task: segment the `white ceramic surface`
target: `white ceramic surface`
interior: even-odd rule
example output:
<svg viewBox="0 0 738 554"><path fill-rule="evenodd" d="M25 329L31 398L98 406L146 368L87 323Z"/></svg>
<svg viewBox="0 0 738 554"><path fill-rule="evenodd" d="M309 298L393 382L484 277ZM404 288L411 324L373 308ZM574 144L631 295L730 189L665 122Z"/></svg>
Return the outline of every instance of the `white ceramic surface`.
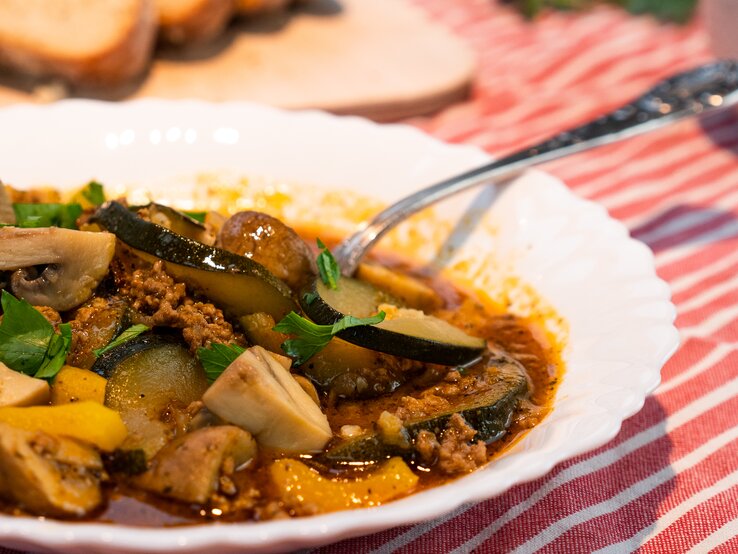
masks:
<svg viewBox="0 0 738 554"><path fill-rule="evenodd" d="M378 508L285 521L163 529L145 529L96 524L74 524L0 516L0 545L52 549L69 552L252 552L276 551L316 545L439 516L464 503L490 498L521 482L542 476L559 462L604 444L618 433L622 420L640 410L646 395L658 385L661 367L679 344L668 286L655 276L652 255L644 245L630 239L624 226L609 218L603 208L573 196L563 184L542 172L530 172L503 192L489 210L492 190L475 191L436 209L433 215L399 231L392 240L395 248L413 248L415 257L444 265L448 274L497 298L506 295L521 313L531 309L530 285L546 300L537 306L551 305L568 323L567 369L552 414L511 450L484 469L449 484ZM70 100L46 107L17 106L0 111L0 178L17 186L51 183L68 188L94 177L111 186L145 184L160 198L185 199L196 193L195 173L226 170L231 175L269 176L279 183L318 184L334 191L326 194L335 200L351 197L347 190L389 201L436 180L485 161L488 155L474 148L445 145L407 126L381 126L356 118L340 118L316 112L288 113L255 105L144 101L117 105ZM449 228L466 206L472 206L453 236L451 253L438 230ZM424 248L415 249L407 238L415 233L427 237ZM333 213L330 221L337 230L354 224ZM311 201L312 210L292 212L314 217L315 203ZM553 322L552 329L563 336L567 329Z"/></svg>

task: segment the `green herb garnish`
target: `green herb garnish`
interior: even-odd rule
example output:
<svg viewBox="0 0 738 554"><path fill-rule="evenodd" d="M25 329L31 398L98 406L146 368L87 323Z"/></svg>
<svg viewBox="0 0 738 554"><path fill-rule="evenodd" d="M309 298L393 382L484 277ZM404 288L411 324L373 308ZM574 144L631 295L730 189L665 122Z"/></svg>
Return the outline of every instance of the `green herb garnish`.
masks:
<svg viewBox="0 0 738 554"><path fill-rule="evenodd" d="M72 229L76 229L76 220L82 213L82 208L80 204L76 203L67 204L53 203L16 203L12 205L16 216L16 226L28 228L49 227L54 226Z"/></svg>
<svg viewBox="0 0 738 554"><path fill-rule="evenodd" d="M321 251L317 258L317 266L322 282L331 289L336 289L341 274L339 266L331 252L318 237L317 242L318 247Z"/></svg>
<svg viewBox="0 0 738 554"><path fill-rule="evenodd" d="M207 212L203 211L183 211L184 214L192 219L196 220L200 223L204 223L206 218Z"/></svg>
<svg viewBox="0 0 738 554"><path fill-rule="evenodd" d="M97 349L93 350L94 355L98 357L110 350L136 337L142 333L149 330L148 326L141 324L136 324L125 330L105 346Z"/></svg>
<svg viewBox="0 0 738 554"><path fill-rule="evenodd" d="M359 326L372 325L382 322L385 318L385 312L380 312L373 316L365 318L359 318L347 315L332 325L319 325L299 315L293 311L283 318L273 329L275 331L295 335L296 338L289 339L282 343L281 347L286 354L295 359L295 365L300 365L325 347L335 335L345 329Z"/></svg>
<svg viewBox="0 0 738 554"><path fill-rule="evenodd" d="M34 377L44 379L53 379L65 363L67 355L70 349L72 336L71 329L71 325L67 323L63 323L58 326L59 334L54 333L50 339L49 346L46 357L42 365L35 374Z"/></svg>
<svg viewBox="0 0 738 554"><path fill-rule="evenodd" d="M232 362L242 354L245 350L244 348L234 344L229 345L217 343L213 343L207 348L198 348L197 355L204 369L209 382L215 381Z"/></svg>
<svg viewBox="0 0 738 554"><path fill-rule="evenodd" d="M0 361L13 370L39 378L50 379L54 377L64 364L71 344L71 326L67 324L59 324L59 335L44 316L26 301L17 299L7 291L3 291L1 301L3 312L3 318L0 324Z"/></svg>
<svg viewBox="0 0 738 554"><path fill-rule="evenodd" d="M303 294L303 298L304 302L308 305L311 305L319 296L319 294L315 291L308 291Z"/></svg>
<svg viewBox="0 0 738 554"><path fill-rule="evenodd" d="M93 180L88 183L80 192L82 197L93 206L101 206L106 200L103 185Z"/></svg>

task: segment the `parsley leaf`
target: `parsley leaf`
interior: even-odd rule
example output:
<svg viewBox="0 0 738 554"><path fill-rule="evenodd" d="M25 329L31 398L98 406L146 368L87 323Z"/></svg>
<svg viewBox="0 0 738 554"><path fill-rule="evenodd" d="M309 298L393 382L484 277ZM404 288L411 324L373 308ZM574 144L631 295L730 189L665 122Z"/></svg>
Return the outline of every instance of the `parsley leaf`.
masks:
<svg viewBox="0 0 738 554"><path fill-rule="evenodd" d="M341 275L340 269L334 257L330 251L320 239L317 239L317 245L321 251L316 260L319 273L322 281L331 289L337 289L337 282Z"/></svg>
<svg viewBox="0 0 738 554"><path fill-rule="evenodd" d="M196 220L200 223L204 223L206 218L207 212L203 211L183 211L184 214L192 219Z"/></svg>
<svg viewBox="0 0 738 554"><path fill-rule="evenodd" d="M98 357L110 350L136 337L142 333L149 330L148 326L141 324L136 324L125 330L105 346L97 349L93 350L94 355Z"/></svg>
<svg viewBox="0 0 738 554"><path fill-rule="evenodd" d="M198 348L197 355L205 371L207 377L210 382L215 381L232 362L246 350L238 345L233 344L229 345L217 343L213 343L207 348Z"/></svg>
<svg viewBox="0 0 738 554"><path fill-rule="evenodd" d="M106 201L103 185L98 182L93 180L88 183L80 192L81 196L90 204L93 206L99 206Z"/></svg>
<svg viewBox="0 0 738 554"><path fill-rule="evenodd" d="M33 375L40 368L44 361L51 337L54 333L51 325L41 314L25 301L19 300L6 291L2 292L3 321L0 325L0 360L12 369L26 374Z"/></svg>
<svg viewBox="0 0 738 554"><path fill-rule="evenodd" d="M60 370L65 363L67 355L69 351L72 337L70 324L66 323L59 325L60 334L54 333L49 341L49 345L45 359L41 366L34 375L35 378L49 379L53 378Z"/></svg>
<svg viewBox="0 0 738 554"><path fill-rule="evenodd" d="M52 325L35 309L26 301L17 299L7 291L3 291L1 300L3 311L3 318L0 324L0 361L15 371L41 378L53 378L63 365L71 343L71 326L62 323L59 327L60 334L56 333Z"/></svg>
<svg viewBox="0 0 738 554"><path fill-rule="evenodd" d="M273 329L275 331L295 335L296 338L289 339L282 343L281 347L286 354L294 358L296 366L302 364L326 346L333 336L347 328L376 324L382 322L385 318L385 312L380 312L374 316L366 318L359 318L347 315L332 325L318 325L292 311L279 322Z"/></svg>
<svg viewBox="0 0 738 554"><path fill-rule="evenodd" d="M76 220L82 213L82 208L80 204L76 203L67 204L53 203L44 203L40 204L32 203L16 203L12 205L16 216L16 225L19 227L32 228L57 226L72 229L76 229Z"/></svg>
<svg viewBox="0 0 738 554"><path fill-rule="evenodd" d="M303 300L309 305L311 305L319 296L319 294L315 291L308 291L303 294Z"/></svg>

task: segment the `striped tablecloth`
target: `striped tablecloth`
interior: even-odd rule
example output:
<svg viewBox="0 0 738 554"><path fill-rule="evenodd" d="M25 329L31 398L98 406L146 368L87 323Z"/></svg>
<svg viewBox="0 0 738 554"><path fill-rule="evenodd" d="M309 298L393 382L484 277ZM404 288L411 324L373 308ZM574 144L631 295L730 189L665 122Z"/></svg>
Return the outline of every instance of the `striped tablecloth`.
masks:
<svg viewBox="0 0 738 554"><path fill-rule="evenodd" d="M738 113L682 123L667 130L551 164L547 169L565 181L577 194L601 203L655 251L658 273L671 284L684 345L662 371L663 383L647 400L643 410L625 422L621 432L609 445L558 466L548 475L483 503L464 507L441 519L337 543L317 550L321 553L388 552L587 552L591 551L624 552L640 549L650 552L738 552L738 169L738 117ZM532 25L490 0L413 0L434 18L468 40L478 52L481 67L471 99L431 117L411 122L443 140L475 144L498 156L607 110L635 96L663 76L710 59L707 37L699 22L683 27L656 24L653 20L603 8L584 14L548 14Z"/></svg>
<svg viewBox="0 0 738 554"><path fill-rule="evenodd" d="M500 497L465 507L441 519L342 542L317 551L323 553L384 552L588 552L598 550L608 552L738 552L738 112L699 121L690 121L650 135L550 164L546 169L563 180L578 194L601 203L655 251L658 274L672 285L683 346L662 371L663 384L646 401L643 410L626 421L619 435L603 448L557 466L547 477L517 486ZM471 100L435 116L412 122L443 140L477 145L498 156L601 113L632 98L664 76L711 59L707 37L698 21L686 27L663 25L613 9L600 9L584 14L548 14L532 25L490 0L414 0L437 20L468 40L478 52L481 66Z"/></svg>

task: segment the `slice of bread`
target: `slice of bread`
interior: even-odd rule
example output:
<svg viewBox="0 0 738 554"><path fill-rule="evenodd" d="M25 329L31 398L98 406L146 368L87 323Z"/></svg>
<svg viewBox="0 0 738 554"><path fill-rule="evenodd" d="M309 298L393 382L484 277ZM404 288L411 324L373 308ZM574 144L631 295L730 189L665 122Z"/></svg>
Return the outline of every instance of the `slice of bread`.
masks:
<svg viewBox="0 0 738 554"><path fill-rule="evenodd" d="M293 0L156 0L157 9L159 13L160 35L164 41L173 44L201 43L212 39L220 35L235 14L250 16L280 10L292 4Z"/></svg>
<svg viewBox="0 0 738 554"><path fill-rule="evenodd" d="M246 15L250 15L283 9L292 3L292 0L235 0L237 10L239 14Z"/></svg>
<svg viewBox="0 0 738 554"><path fill-rule="evenodd" d="M156 32L156 11L152 0L0 0L0 63L36 77L58 77L74 85L93 86L108 86L122 83L142 72L150 58Z"/></svg>
<svg viewBox="0 0 738 554"><path fill-rule="evenodd" d="M177 44L203 42L218 36L224 29L235 13L235 5L234 0L155 0L159 16L161 38L170 43Z"/></svg>

